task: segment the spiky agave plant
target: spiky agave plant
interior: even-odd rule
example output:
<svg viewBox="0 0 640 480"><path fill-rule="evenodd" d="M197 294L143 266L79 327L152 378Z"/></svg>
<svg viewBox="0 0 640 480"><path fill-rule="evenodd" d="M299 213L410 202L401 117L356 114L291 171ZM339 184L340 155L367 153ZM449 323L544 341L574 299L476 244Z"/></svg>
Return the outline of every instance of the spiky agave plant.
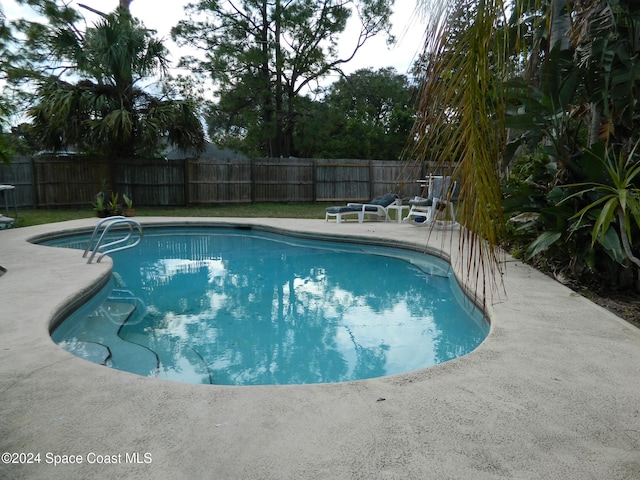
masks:
<svg viewBox="0 0 640 480"><path fill-rule="evenodd" d="M602 163L608 176L609 183L588 182L569 185L566 187L580 187L578 191L568 196L563 201L578 197L582 198L593 195L597 198L580 210L573 218L577 218L579 224L583 222L585 217L589 212L598 211L592 230L592 246L598 241L603 242L606 234L612 223L616 222L619 230L620 240L627 258L640 269L640 259L634 255L632 250L631 223L632 219L640 229L640 188L635 186L640 183L640 162L635 154L640 142L639 140L628 154L621 152L616 155L611 153L611 148L606 148L602 156L593 153Z"/></svg>

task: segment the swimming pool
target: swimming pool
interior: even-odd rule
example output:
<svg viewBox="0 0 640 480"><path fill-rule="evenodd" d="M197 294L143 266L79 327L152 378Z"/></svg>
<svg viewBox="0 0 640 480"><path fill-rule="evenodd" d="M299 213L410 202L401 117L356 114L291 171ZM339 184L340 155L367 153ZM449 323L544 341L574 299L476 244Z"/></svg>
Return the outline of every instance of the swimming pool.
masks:
<svg viewBox="0 0 640 480"><path fill-rule="evenodd" d="M420 253L402 249L292 237L254 229L193 227L185 228L147 228L141 246L113 254L113 277L101 292L53 330L52 338L62 347L83 358L134 373L192 383L236 385L324 383L374 378L424 368L464 355L477 347L489 332L488 322L462 293L446 262ZM88 235L73 235L46 242L46 244L84 249Z"/></svg>

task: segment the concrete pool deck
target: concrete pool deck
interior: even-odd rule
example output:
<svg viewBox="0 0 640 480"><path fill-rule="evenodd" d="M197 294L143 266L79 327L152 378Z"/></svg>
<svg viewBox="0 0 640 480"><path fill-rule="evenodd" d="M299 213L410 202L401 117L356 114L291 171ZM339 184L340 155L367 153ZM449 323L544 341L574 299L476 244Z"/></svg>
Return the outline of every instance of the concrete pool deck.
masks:
<svg viewBox="0 0 640 480"><path fill-rule="evenodd" d="M640 479L640 330L519 261L508 259L505 265L505 291L488 306L492 327L487 340L471 354L435 367L384 378L340 384L289 386L230 387L186 384L138 376L83 361L57 347L49 337L49 325L53 318L110 274L110 262L87 265L78 251L31 245L27 239L50 232L92 227L97 219L86 219L56 224L0 231L0 263L7 271L0 279L0 453L26 454L8 459L20 462L39 459L39 463L8 465L4 454L0 463L0 479L297 479ZM324 235L343 235L436 248L446 247L450 241L436 233L427 240L427 229L388 223L328 223L320 220L250 219L178 219L137 217L141 223L199 222L252 225ZM457 244L454 238L452 257L456 265Z"/></svg>

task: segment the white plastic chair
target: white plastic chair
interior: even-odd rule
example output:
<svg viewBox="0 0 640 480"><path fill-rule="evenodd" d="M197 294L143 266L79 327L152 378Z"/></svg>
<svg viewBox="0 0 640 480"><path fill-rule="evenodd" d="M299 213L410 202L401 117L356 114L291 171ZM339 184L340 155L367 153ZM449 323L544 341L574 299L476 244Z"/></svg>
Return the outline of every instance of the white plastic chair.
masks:
<svg viewBox="0 0 640 480"><path fill-rule="evenodd" d="M455 219L454 203L450 199L456 187L456 182L452 182L452 176L442 176L428 175L428 184L427 197L416 197L409 201L410 209L403 222L418 226L434 226L455 228L458 224Z"/></svg>

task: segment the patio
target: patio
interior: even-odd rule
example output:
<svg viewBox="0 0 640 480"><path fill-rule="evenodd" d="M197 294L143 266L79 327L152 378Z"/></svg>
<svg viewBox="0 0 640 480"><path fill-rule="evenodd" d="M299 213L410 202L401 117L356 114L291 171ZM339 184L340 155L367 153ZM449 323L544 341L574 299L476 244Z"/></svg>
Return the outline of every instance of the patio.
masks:
<svg viewBox="0 0 640 480"><path fill-rule="evenodd" d="M290 386L233 387L185 384L141 377L86 362L58 348L48 336L51 321L99 286L110 273L110 262L87 265L78 251L32 245L26 240L48 232L93 227L95 218L0 231L0 264L8 271L0 277L1 306L0 313L0 452L40 454L39 463L19 464L29 456L14 457L20 463L0 462L0 478L20 479L121 478L158 479L191 478L250 479L563 479L636 479L640 477L640 330L519 261L509 259L505 264L504 288L487 308L493 326L487 340L471 354L435 367L389 377L342 384ZM347 236L393 244L408 244L444 252L453 244L452 265L458 265L457 241L444 232L391 223L327 223L323 220L167 218L137 218L142 223L238 224L324 236Z"/></svg>

